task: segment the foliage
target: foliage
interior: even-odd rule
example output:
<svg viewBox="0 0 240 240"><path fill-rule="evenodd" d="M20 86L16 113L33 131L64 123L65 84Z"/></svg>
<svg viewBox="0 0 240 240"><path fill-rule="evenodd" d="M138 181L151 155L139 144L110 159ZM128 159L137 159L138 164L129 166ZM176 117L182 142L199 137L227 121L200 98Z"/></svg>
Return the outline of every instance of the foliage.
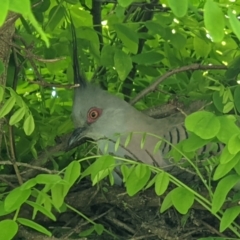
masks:
<svg viewBox="0 0 240 240"><path fill-rule="evenodd" d="M17 161L20 167L24 167L23 163L31 163L32 159L44 163L46 159L39 159L40 154L56 144L56 138L70 132L73 128L71 120L72 91L70 87L73 82L70 21L67 16L70 11L76 30L81 69L88 79L94 81L109 91L127 100L135 97L156 79L172 70L196 63L205 67L203 71L191 71L191 67L170 76L135 104L138 109L142 110L154 105L161 105L174 100L188 104L196 100L205 100L214 103L208 107L209 112L201 111L188 116L185 123L187 130L192 133L189 139L173 147L171 155L176 163L183 157L199 176L209 196L205 197L197 191L166 172L155 167L116 157L106 155L102 156L85 157L87 150L84 145L81 152L75 149L67 153L59 151L51 155L51 171L33 177L13 189L1 182L0 216L6 217L0 223L0 237L6 239L12 239L18 231L19 224L27 226L51 237L51 232L34 221L38 211L54 221L56 217L53 212L64 212L67 207L92 223L92 227L79 235L84 236L108 232L103 225L94 222L63 201L75 182L89 176L94 186L106 177L114 185L114 170L115 166L120 167L128 196L132 196L144 189L154 187L157 196L165 196L159 212L163 212L173 206L182 214L186 214L196 201L220 220L219 228L221 232L229 228L239 240L239 225L234 222L240 211L237 205L222 210L230 192L239 180L240 133L237 124L237 116L240 112L240 87L237 81L239 72L240 6L238 2L225 0L214 1L180 0L144 1L120 0L118 2L104 1L97 7L96 2L88 0L84 1L70 0L61 1L49 0L39 1L31 0L8 0L1 3L0 16L0 25L4 24L9 10L21 15L15 23L16 31L12 53L8 67L6 86L0 86L0 118L5 122L2 131L6 133L1 148L1 160L7 160L13 164ZM198 152L205 144L218 142L224 145L222 153L211 159L207 156L203 162L205 171L209 174L209 180L197 166ZM32 219L20 218L19 213L25 203L33 208ZM7 167L6 161L2 161L0 173L10 175L13 170ZM240 197L236 194L229 199L233 203L238 201ZM4 63L0 60L0 74L4 73ZM155 152L159 149L164 139L159 139L159 143L155 147ZM68 162L73 154L81 160ZM89 167L85 165L86 161L97 158ZM124 145L128 145L131 139L130 133ZM170 183L174 183L175 189L168 189ZM217 180L215 191L212 185ZM100 14L103 18L99 20L96 16ZM145 132L141 145L144 146ZM116 148L120 145L117 140Z"/></svg>

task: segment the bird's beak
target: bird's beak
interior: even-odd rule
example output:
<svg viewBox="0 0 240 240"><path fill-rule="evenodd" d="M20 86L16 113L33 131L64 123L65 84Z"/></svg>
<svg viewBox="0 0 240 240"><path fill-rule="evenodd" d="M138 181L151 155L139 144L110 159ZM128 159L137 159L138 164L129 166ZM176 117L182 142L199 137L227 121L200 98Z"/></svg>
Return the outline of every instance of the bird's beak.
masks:
<svg viewBox="0 0 240 240"><path fill-rule="evenodd" d="M78 128L74 130L69 139L68 142L66 149L66 151L68 151L86 142L89 138L86 137L86 127L80 127L82 128Z"/></svg>

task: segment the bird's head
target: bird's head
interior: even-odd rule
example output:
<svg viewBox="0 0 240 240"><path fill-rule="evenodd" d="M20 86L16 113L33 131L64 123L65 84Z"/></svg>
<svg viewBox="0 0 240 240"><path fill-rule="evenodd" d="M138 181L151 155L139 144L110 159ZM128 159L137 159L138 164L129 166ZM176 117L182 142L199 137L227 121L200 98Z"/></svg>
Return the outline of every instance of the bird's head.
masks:
<svg viewBox="0 0 240 240"><path fill-rule="evenodd" d="M117 133L122 133L127 131L126 126L127 116L132 113L135 109L122 99L119 98L103 90L96 86L89 84L85 85L87 86L76 88L75 90L72 115L75 128L69 140L68 145L68 149L72 148L79 145L87 139L97 140L103 138L112 136Z"/></svg>

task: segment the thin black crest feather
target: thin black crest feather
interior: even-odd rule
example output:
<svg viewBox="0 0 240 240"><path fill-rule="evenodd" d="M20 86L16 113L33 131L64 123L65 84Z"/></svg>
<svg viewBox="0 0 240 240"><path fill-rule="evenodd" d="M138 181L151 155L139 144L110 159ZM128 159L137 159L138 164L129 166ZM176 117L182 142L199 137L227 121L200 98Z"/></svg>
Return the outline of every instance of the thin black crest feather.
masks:
<svg viewBox="0 0 240 240"><path fill-rule="evenodd" d="M71 25L72 39L73 58L73 68L74 80L74 84L80 84L80 87L84 87L86 86L86 82L84 78L81 74L78 61L78 55L77 40L76 33L74 25L70 12L69 13Z"/></svg>

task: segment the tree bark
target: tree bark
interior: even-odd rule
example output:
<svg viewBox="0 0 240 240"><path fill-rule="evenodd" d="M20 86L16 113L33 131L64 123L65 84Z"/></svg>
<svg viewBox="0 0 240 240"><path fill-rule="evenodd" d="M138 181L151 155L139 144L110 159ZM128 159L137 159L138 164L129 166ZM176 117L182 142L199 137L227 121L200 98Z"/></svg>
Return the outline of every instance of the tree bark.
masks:
<svg viewBox="0 0 240 240"><path fill-rule="evenodd" d="M11 49L12 38L15 31L15 27L14 24L19 15L14 13L9 13L7 18L5 22L0 28L0 60L3 64L3 69L4 67L2 74L0 74L0 85L3 87L5 87L6 83L8 66ZM0 119L0 148L1 150L2 142L2 131L4 120L5 119ZM1 108L1 104L0 106Z"/></svg>

